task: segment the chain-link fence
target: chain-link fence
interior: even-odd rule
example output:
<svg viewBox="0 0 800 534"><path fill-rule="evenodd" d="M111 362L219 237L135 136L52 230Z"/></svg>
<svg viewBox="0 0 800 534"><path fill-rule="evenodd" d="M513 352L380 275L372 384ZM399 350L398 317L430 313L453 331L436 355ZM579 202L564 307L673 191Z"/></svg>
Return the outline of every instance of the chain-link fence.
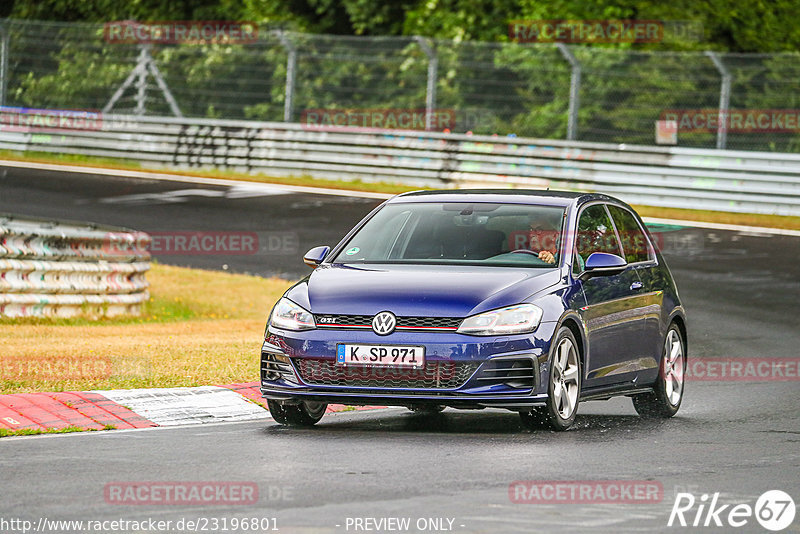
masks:
<svg viewBox="0 0 800 534"><path fill-rule="evenodd" d="M8 107L99 110L134 114L300 122L308 110L449 110L455 118L450 131L605 142L654 144L657 121L678 118L661 126L676 129L678 146L800 152L800 90L800 54L718 54L698 52L648 52L573 45L466 42L407 37L355 37L301 34L259 27L257 38L237 45L218 42L167 44L110 41L105 25L0 20L0 105ZM740 113L743 123L717 127L712 121L720 110Z"/></svg>

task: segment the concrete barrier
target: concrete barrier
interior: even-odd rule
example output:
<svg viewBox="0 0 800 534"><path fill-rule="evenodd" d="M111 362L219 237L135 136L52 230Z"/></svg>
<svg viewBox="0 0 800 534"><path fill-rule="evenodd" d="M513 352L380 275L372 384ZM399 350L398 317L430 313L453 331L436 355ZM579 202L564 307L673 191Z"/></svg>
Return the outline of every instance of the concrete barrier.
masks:
<svg viewBox="0 0 800 534"><path fill-rule="evenodd" d="M93 317L108 317L127 314L138 315L149 297L148 284L145 274L150 267L148 250L149 236L141 232L103 226L41 220L0 215L0 317L70 317L78 315Z"/></svg>

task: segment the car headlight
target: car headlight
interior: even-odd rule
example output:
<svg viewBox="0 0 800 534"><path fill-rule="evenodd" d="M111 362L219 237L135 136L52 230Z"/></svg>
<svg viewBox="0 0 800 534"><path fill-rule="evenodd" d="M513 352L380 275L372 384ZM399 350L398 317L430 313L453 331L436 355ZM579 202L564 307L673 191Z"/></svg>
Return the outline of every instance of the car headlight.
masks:
<svg viewBox="0 0 800 534"><path fill-rule="evenodd" d="M313 314L290 300L286 298L281 298L274 308L269 321L270 326L278 328L296 331L314 329L316 326Z"/></svg>
<svg viewBox="0 0 800 534"><path fill-rule="evenodd" d="M458 333L477 335L491 335L524 333L534 331L540 323L543 313L542 309L532 304L520 304L472 316L464 319L458 329Z"/></svg>

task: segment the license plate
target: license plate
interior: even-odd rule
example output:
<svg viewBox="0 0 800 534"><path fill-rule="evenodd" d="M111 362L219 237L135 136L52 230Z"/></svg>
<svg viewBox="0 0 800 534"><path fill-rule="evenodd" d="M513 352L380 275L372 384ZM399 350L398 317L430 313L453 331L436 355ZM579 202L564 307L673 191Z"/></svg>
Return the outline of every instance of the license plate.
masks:
<svg viewBox="0 0 800 534"><path fill-rule="evenodd" d="M338 344L337 349L337 364L344 365L364 365L373 366L419 368L424 367L424 347L420 346L361 345L357 344Z"/></svg>

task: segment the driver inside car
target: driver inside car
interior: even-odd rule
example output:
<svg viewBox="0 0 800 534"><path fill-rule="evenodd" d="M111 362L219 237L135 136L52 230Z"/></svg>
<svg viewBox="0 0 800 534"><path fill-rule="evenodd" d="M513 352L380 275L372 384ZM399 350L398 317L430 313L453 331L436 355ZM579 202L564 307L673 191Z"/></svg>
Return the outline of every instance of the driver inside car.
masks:
<svg viewBox="0 0 800 534"><path fill-rule="evenodd" d="M549 264L554 264L557 259L559 229L557 223L540 214L534 214L529 219L528 242L528 249L532 251L538 251L538 258L543 261Z"/></svg>

